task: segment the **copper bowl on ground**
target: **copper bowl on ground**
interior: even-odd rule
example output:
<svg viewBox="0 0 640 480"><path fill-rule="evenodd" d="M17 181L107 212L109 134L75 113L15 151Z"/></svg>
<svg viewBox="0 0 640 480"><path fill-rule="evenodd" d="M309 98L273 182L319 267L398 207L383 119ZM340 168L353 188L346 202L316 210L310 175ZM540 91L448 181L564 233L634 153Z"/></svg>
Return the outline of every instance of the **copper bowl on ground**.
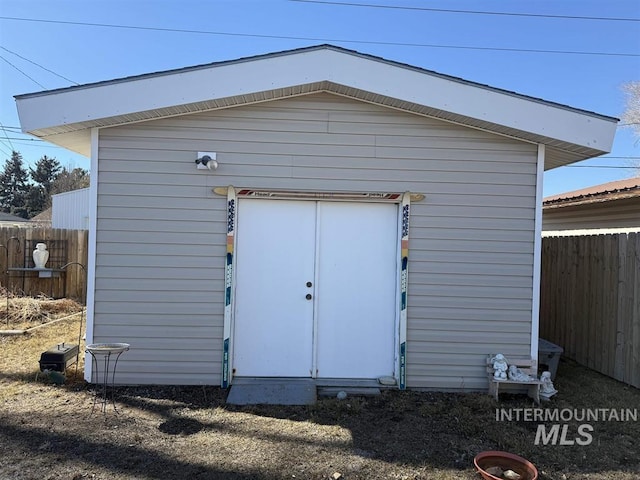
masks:
<svg viewBox="0 0 640 480"><path fill-rule="evenodd" d="M501 451L486 451L478 454L474 459L474 464L476 468L485 480L504 480L504 477L497 477L485 471L493 467L499 467L502 471L511 470L520 475L519 480L538 480L538 472L535 466L527 460L517 455Z"/></svg>

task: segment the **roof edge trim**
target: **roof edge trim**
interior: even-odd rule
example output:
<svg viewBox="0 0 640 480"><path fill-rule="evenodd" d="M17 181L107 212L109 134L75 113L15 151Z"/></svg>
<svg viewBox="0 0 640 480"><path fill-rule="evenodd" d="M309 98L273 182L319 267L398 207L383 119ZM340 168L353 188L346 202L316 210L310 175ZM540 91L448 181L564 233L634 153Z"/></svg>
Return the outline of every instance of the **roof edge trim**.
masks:
<svg viewBox="0 0 640 480"><path fill-rule="evenodd" d="M560 108L601 119L617 123L619 119L615 117L532 96L527 95L450 75L368 54L330 44L321 44L311 46L271 53L257 55L173 69L124 77L116 79L95 82L74 86L23 94L15 95L15 100L20 100L103 86L112 85L151 78L171 75L249 62L253 61L321 50L330 50L340 53L347 54L374 61L438 77L447 80L487 90L546 105Z"/></svg>

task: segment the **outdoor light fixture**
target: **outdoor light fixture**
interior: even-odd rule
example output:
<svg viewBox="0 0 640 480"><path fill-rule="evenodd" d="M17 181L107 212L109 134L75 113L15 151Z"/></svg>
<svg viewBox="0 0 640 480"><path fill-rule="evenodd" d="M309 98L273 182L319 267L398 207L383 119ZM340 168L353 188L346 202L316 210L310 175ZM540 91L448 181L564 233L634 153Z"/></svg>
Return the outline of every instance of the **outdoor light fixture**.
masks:
<svg viewBox="0 0 640 480"><path fill-rule="evenodd" d="M216 170L218 167L218 163L216 160L217 155L216 152L198 152L198 156L195 162L197 166L197 169L201 169Z"/></svg>

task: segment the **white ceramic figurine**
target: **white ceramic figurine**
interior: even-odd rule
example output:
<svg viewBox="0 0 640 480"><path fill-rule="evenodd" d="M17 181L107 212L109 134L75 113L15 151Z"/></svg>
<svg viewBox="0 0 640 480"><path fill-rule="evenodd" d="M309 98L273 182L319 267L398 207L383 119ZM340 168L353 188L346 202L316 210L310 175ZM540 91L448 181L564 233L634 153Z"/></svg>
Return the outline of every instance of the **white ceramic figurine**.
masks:
<svg viewBox="0 0 640 480"><path fill-rule="evenodd" d="M497 354L491 359L492 363L492 366L494 370L494 380L507 380L507 374L508 364L506 359L503 354Z"/></svg>
<svg viewBox="0 0 640 480"><path fill-rule="evenodd" d="M551 373L548 371L544 371L541 375L540 379L543 383L540 390L540 396L546 399L550 398L558 392L554 387L553 383L551 379Z"/></svg>
<svg viewBox="0 0 640 480"><path fill-rule="evenodd" d="M521 382L530 382L535 380L535 378L527 374L520 369L515 365L510 365L508 372L508 376L510 380Z"/></svg>

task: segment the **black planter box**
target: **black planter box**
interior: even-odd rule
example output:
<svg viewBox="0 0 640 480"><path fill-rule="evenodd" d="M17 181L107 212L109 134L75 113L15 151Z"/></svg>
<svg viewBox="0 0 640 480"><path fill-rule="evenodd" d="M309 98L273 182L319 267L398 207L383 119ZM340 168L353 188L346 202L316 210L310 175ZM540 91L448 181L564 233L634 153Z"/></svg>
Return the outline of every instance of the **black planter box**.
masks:
<svg viewBox="0 0 640 480"><path fill-rule="evenodd" d="M42 353L39 362L41 371L47 370L54 371L64 372L66 368L76 362L79 350L78 345L72 344L61 343Z"/></svg>

